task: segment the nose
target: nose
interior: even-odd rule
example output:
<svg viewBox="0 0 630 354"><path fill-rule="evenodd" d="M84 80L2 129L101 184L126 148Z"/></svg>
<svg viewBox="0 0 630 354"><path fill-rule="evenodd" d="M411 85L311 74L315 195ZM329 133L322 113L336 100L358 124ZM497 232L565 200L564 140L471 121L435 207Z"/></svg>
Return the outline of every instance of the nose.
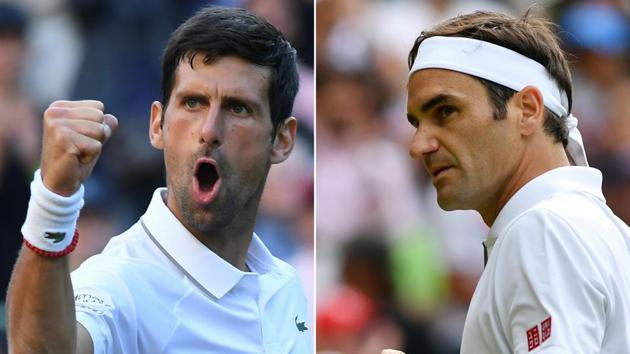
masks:
<svg viewBox="0 0 630 354"><path fill-rule="evenodd" d="M437 151L439 148L439 142L431 132L425 125L420 125L417 129L412 139L409 151L410 156L415 159L423 159L424 155Z"/></svg>
<svg viewBox="0 0 630 354"><path fill-rule="evenodd" d="M200 143L209 145L213 145L217 146L221 145L222 137L222 129L223 121L221 118L221 112L220 108L215 105L211 105L208 109L203 121L201 128L200 137Z"/></svg>

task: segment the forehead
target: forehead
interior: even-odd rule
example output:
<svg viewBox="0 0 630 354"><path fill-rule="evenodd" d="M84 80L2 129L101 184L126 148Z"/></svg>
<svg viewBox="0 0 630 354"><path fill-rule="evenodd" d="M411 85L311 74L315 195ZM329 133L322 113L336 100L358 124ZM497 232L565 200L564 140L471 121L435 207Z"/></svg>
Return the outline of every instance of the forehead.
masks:
<svg viewBox="0 0 630 354"><path fill-rule="evenodd" d="M414 111L419 110L420 106L424 103L439 95L451 96L464 101L479 102L484 102L487 98L487 94L484 86L476 79L469 75L450 70L442 69L423 69L413 73L409 78L408 89L408 111Z"/></svg>
<svg viewBox="0 0 630 354"><path fill-rule="evenodd" d="M190 56L184 56L178 65L176 70L173 90L172 94L176 94L182 90L199 90L205 93L214 93L245 98L263 103L267 103L271 76L271 68L253 64L239 57L233 56L222 56L206 63L204 53L198 53L190 62Z"/></svg>

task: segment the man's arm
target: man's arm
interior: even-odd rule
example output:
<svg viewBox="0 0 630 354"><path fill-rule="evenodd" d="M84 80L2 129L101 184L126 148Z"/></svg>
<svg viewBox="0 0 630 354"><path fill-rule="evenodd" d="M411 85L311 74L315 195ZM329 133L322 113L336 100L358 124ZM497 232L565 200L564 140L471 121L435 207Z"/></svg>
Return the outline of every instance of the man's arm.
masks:
<svg viewBox="0 0 630 354"><path fill-rule="evenodd" d="M16 354L25 353L93 353L92 340L87 330L76 321L73 292L67 255L56 257L42 255L23 245L13 272L7 298L9 351ZM97 101L56 101L44 113L41 173L44 187L55 194L66 197L70 196L78 191L82 183L91 172L100 154L102 146L111 135L118 123L115 117L103 114L104 107L102 103Z"/></svg>
<svg viewBox="0 0 630 354"><path fill-rule="evenodd" d="M72 285L70 279L68 256L53 258L40 255L23 246L16 263L8 292L8 336L10 352L15 354L24 353L65 353L92 354L92 340L87 330L76 321Z"/></svg>

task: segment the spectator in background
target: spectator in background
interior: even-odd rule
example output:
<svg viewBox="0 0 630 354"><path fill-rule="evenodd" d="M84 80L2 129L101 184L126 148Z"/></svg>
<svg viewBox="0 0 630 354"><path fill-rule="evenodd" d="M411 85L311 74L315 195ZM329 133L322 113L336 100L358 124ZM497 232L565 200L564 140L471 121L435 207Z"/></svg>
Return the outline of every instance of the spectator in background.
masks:
<svg viewBox="0 0 630 354"><path fill-rule="evenodd" d="M575 111L580 118L580 126L584 126L585 134L584 138L589 147L589 152L594 166L602 170L605 176L603 187L608 203L621 219L630 224L630 99L630 83L628 54L630 47L630 23L620 8L610 2L592 1L579 1L566 7L559 13L559 22L564 30L564 37L566 48L576 56L574 82L576 97Z"/></svg>
<svg viewBox="0 0 630 354"><path fill-rule="evenodd" d="M403 330L392 308L393 290L388 259L389 258L387 245L379 235L365 234L356 236L344 244L342 251L342 283L320 301L317 319L317 348L322 353L344 353L363 354L376 353L384 347L403 347L405 340Z"/></svg>
<svg viewBox="0 0 630 354"><path fill-rule="evenodd" d="M561 10L559 16L559 23L563 30L564 46L576 57L573 61L575 71L574 78L576 90L576 112L580 117L580 125L585 130L584 139L589 148L589 153L599 155L607 142L605 137L608 124L601 124L609 122L617 109L613 101L615 97L615 92L628 84L628 62L627 57L630 41L629 22L618 8L609 3L598 1L581 1L570 5Z"/></svg>
<svg viewBox="0 0 630 354"><path fill-rule="evenodd" d="M22 65L26 55L25 33L27 26L27 16L18 6L9 4L0 4L0 202L0 223L4 235L17 235L24 220L23 210L27 207L29 195L29 180L38 158L39 142L39 126L34 108L30 98L22 89L21 83ZM4 302L13 262L21 245L21 239L13 237L0 237L0 353L3 353L4 341Z"/></svg>
<svg viewBox="0 0 630 354"><path fill-rule="evenodd" d="M400 237L416 226L418 221L415 216L422 215L416 188L412 180L412 171L406 161L406 154L402 147L382 135L383 123L380 114L380 93L378 84L358 74L338 73L330 77L317 87L318 122L317 167L318 235L318 256L326 260L318 263L318 274L322 275L317 291L325 289L338 274L337 259L331 257L343 242L354 234L367 229L374 230L390 237L389 242Z"/></svg>

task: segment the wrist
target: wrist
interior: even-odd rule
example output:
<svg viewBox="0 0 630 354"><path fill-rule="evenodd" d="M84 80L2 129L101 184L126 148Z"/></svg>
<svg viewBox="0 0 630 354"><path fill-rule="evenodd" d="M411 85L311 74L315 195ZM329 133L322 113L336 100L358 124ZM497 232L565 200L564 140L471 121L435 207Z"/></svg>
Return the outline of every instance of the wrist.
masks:
<svg viewBox="0 0 630 354"><path fill-rule="evenodd" d="M42 180L40 169L34 172L34 178L31 184L31 194L26 219L21 231L25 241L25 245L34 251L39 250L41 254L49 256L60 256L70 253L74 248L78 240L78 234L75 230L80 211L84 203L83 199L84 191L83 185L73 194L67 197L59 195L47 189Z"/></svg>

